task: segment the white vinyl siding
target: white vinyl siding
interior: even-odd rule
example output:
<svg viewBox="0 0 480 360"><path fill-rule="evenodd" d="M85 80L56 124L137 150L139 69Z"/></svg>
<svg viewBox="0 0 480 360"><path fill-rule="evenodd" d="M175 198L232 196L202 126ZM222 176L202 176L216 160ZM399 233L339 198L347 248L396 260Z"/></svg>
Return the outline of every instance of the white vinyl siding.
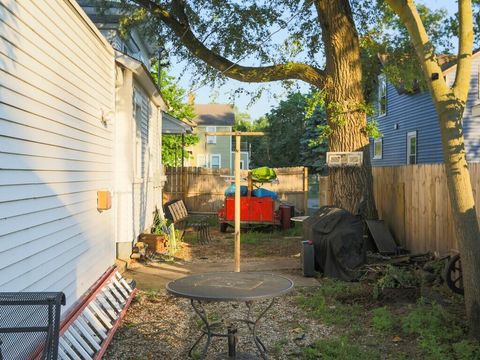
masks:
<svg viewBox="0 0 480 360"><path fill-rule="evenodd" d="M97 190L112 190L112 163L114 96L114 72L113 49L103 40L94 26L81 14L81 10L75 2L66 1L0 0L0 83L0 258L0 291L63 291L66 295L68 309L114 261L113 211L98 212L96 208Z"/></svg>
<svg viewBox="0 0 480 360"><path fill-rule="evenodd" d="M135 125L134 138L135 158L133 159L134 167L133 202L134 206L133 213L133 222L134 232L132 241L136 241L139 234L152 225L153 221L153 213L156 207L161 208L161 195L154 193L153 185L155 168L159 162L156 159L161 153L158 143L155 139L160 137L158 130L158 111L154 104L149 100L148 96L141 86L135 82L134 85L134 96L135 110L133 122Z"/></svg>

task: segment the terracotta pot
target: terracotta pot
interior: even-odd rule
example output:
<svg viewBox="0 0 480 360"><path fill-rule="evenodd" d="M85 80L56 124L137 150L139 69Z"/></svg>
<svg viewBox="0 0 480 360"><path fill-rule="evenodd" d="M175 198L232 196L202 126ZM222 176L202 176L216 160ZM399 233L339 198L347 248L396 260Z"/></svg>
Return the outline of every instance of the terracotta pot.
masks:
<svg viewBox="0 0 480 360"><path fill-rule="evenodd" d="M164 235L154 234L146 234L144 233L139 235L138 240L139 241L146 243L148 246L148 250L159 253L166 252L168 244L167 245L167 240Z"/></svg>

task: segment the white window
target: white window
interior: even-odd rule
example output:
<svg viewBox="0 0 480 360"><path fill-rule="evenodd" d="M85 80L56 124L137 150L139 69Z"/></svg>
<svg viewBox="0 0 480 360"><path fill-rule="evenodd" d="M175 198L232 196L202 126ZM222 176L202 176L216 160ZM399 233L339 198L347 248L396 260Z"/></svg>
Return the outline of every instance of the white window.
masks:
<svg viewBox="0 0 480 360"><path fill-rule="evenodd" d="M215 136L207 136L206 142L208 143L206 144L216 144L217 142L217 137ZM216 127L214 126L207 126L206 128L206 132L216 132Z"/></svg>
<svg viewBox="0 0 480 360"><path fill-rule="evenodd" d="M378 116L382 116L386 115L387 109L387 86L386 79L385 75L382 74L378 76Z"/></svg>
<svg viewBox="0 0 480 360"><path fill-rule="evenodd" d="M407 132L407 164L417 164L417 131Z"/></svg>
<svg viewBox="0 0 480 360"><path fill-rule="evenodd" d="M196 158L196 163L197 167L207 167L206 158L207 157L203 154L198 154Z"/></svg>
<svg viewBox="0 0 480 360"><path fill-rule="evenodd" d="M219 154L212 154L210 160L210 167L213 168L221 168L221 155Z"/></svg>
<svg viewBox="0 0 480 360"><path fill-rule="evenodd" d="M377 138L379 139L374 139L374 154L373 159L382 159L383 153L383 138Z"/></svg>

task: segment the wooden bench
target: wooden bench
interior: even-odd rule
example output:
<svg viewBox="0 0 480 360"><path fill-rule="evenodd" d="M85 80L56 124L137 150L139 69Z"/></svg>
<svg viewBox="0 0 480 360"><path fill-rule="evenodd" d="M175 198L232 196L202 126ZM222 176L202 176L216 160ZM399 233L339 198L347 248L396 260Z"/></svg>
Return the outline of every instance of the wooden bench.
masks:
<svg viewBox="0 0 480 360"><path fill-rule="evenodd" d="M210 241L209 226L206 218L195 219L195 222L191 222L191 216L188 212L183 200L173 200L168 202L164 205L164 209L165 217L173 222L176 228L182 229L182 234L179 240L183 240L186 231L189 226L195 230L197 234L197 242L202 243L206 243Z"/></svg>

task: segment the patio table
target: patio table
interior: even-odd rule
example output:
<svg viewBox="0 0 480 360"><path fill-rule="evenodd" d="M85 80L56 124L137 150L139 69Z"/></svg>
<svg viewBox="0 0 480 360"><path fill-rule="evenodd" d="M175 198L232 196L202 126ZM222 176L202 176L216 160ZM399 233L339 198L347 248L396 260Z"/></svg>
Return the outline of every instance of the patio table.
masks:
<svg viewBox="0 0 480 360"><path fill-rule="evenodd" d="M228 359L256 359L254 355L243 353L236 353L236 338L237 329L232 325L228 326L228 332L219 332L214 329L221 323L210 323L203 304L209 302L245 302L247 309L247 314L245 318L232 321L245 323L262 358L268 359L267 349L257 334L257 326L262 318L273 305L276 298L285 294L292 290L294 285L292 280L280 275L263 273L227 272L214 272L188 276L178 279L167 284L167 291L173 295L190 299L191 305L204 324L201 334L189 350L190 357L203 338L208 336L200 358L205 359L212 337L223 337L228 339ZM252 311L253 303L262 300L271 300L255 319Z"/></svg>

